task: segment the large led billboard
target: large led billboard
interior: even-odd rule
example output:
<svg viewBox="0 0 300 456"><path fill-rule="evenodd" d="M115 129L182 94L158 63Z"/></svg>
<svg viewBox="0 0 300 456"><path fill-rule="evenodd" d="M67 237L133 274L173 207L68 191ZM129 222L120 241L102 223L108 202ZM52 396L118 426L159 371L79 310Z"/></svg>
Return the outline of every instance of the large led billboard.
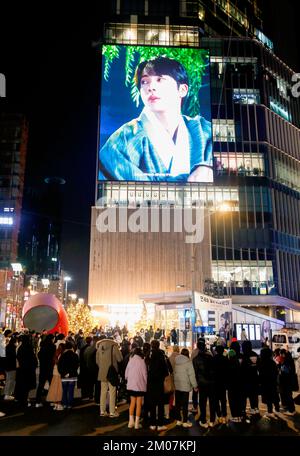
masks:
<svg viewBox="0 0 300 456"><path fill-rule="evenodd" d="M212 162L212 139L209 54L208 50L191 48L111 45L103 45L102 50L102 67L98 180L103 181L133 181L188 182L213 182Z"/></svg>

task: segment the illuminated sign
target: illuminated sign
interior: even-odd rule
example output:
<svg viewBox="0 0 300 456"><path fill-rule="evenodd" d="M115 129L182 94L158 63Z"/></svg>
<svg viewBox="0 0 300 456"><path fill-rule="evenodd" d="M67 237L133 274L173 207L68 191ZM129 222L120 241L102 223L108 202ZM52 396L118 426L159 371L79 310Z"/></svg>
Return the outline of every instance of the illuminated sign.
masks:
<svg viewBox="0 0 300 456"><path fill-rule="evenodd" d="M212 138L210 88L209 55L208 50L191 48L109 45L103 45L102 50L102 73L98 180L103 181L149 181L172 182L213 182L212 159Z"/></svg>

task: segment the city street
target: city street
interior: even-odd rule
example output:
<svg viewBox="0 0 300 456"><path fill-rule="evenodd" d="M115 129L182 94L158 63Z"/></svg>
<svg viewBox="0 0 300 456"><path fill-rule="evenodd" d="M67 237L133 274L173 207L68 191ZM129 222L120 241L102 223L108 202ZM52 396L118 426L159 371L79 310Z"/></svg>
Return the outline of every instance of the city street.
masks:
<svg viewBox="0 0 300 456"><path fill-rule="evenodd" d="M292 417L288 417L281 413L277 414L277 419L269 419L262 417L252 417L250 424L239 423L219 424L211 429L201 429L195 419L195 415L190 414L190 419L194 424L192 428L186 429L176 426L174 421L167 423L168 430L159 433L151 431L149 428L138 430L127 429L128 419L128 404L118 406L119 418L99 417L99 406L92 402L82 402L80 398L75 398L73 410L55 411L47 404L40 408L33 407L22 409L15 403L1 400L0 405L0 410L6 413L6 417L0 418L0 436L110 436L115 437L126 436L142 436L153 437L158 435L167 437L216 436L300 436L300 406L296 406L297 414ZM260 410L262 416L265 410L262 404Z"/></svg>

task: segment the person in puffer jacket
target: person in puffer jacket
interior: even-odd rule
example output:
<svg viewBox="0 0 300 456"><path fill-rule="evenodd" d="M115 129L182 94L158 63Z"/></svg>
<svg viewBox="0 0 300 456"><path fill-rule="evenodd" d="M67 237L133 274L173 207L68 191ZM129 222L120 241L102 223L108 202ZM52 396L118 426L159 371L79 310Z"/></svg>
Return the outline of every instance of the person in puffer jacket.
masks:
<svg viewBox="0 0 300 456"><path fill-rule="evenodd" d="M192 389L197 389L197 383L194 369L193 364L189 357L189 352L187 348L183 348L180 355L175 358L174 381L175 387L175 417L177 421L176 425L186 427L191 427L192 423L188 421L188 410L189 394ZM182 420L181 417L181 410L182 412Z"/></svg>

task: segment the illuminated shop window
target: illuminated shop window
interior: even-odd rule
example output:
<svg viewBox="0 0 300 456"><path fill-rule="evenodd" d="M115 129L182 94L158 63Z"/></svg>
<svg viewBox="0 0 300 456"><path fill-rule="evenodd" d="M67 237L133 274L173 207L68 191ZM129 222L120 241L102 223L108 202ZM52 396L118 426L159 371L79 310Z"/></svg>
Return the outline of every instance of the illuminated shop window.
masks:
<svg viewBox="0 0 300 456"><path fill-rule="evenodd" d="M131 44L139 44L173 46L181 45L190 46L199 46L199 37L198 28L191 26L175 26L169 25L147 24L111 23L106 26L105 33L105 37L106 43Z"/></svg>
<svg viewBox="0 0 300 456"><path fill-rule="evenodd" d="M134 204L132 203L140 204L144 201L150 202L155 205L158 204L164 205L169 204L179 207L183 205L189 207L202 200L211 211L239 211L239 194L237 188L217 187L206 187L199 186L196 188L188 185L184 187L173 185L146 185L140 186L128 185L128 187L113 183L111 184L106 184L106 200L108 206Z"/></svg>
<svg viewBox="0 0 300 456"><path fill-rule="evenodd" d="M270 109L280 116L284 119L290 122L292 119L291 115L289 113L286 108L285 108L276 101L274 99L270 98Z"/></svg>
<svg viewBox="0 0 300 456"><path fill-rule="evenodd" d="M233 153L227 153L219 154L215 153L215 171L217 175L229 175L252 176L259 176L264 175L264 159L262 154Z"/></svg>
<svg viewBox="0 0 300 456"><path fill-rule="evenodd" d="M212 261L212 277L214 282L225 288L225 294L271 294L275 292L274 285L272 262L270 261L229 261Z"/></svg>
<svg viewBox="0 0 300 456"><path fill-rule="evenodd" d="M225 142L235 142L236 138L235 133L235 125L233 120L229 119L214 119L212 120L213 126L213 139L214 141Z"/></svg>
<svg viewBox="0 0 300 456"><path fill-rule="evenodd" d="M260 94L258 89L235 89L237 88L233 89L233 101L234 103L245 104L259 104L260 102Z"/></svg>

